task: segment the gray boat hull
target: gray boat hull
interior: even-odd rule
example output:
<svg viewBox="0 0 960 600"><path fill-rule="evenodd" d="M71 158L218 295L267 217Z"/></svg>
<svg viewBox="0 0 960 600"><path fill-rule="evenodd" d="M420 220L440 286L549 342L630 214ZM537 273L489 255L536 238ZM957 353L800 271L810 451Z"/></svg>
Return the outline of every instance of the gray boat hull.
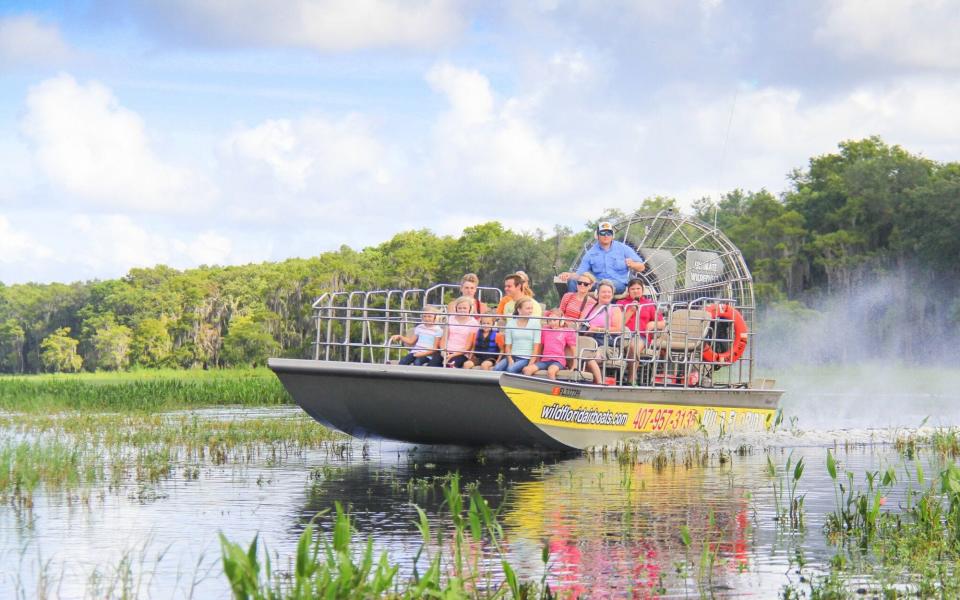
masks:
<svg viewBox="0 0 960 600"><path fill-rule="evenodd" d="M487 371L286 359L270 359L269 365L299 405L318 422L359 438L382 438L421 444L476 446L496 445L554 450L571 450L544 433L524 417L500 387L500 374Z"/></svg>
<svg viewBox="0 0 960 600"><path fill-rule="evenodd" d="M770 427L782 390L666 388L620 388L580 384L485 371L290 359L270 359L269 365L299 405L318 422L358 438L383 438L419 444L517 447L559 451L614 444L651 433L685 433L704 427L710 430L762 430Z"/></svg>

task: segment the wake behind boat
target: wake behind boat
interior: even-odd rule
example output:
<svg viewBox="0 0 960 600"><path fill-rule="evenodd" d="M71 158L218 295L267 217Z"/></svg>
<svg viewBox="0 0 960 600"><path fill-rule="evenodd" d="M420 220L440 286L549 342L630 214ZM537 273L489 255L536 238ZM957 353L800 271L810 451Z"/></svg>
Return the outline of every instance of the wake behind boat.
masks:
<svg viewBox="0 0 960 600"><path fill-rule="evenodd" d="M439 313L442 328L447 303L457 284L440 284L427 289L358 291L326 293L314 303L317 334L313 360L270 359L269 364L298 404L317 421L359 438L384 438L420 444L488 445L564 450L610 445L649 434L763 430L771 426L781 393L769 379L755 378L753 280L739 250L717 229L689 217L665 211L655 216L636 216L614 225L617 239L637 250L648 267L636 276L643 279L662 318L660 328L634 334L626 330L579 335L571 366L551 381L542 370L533 376L473 369L468 370L396 364L405 350L390 340L417 324L426 313ZM481 287L477 293L481 300L500 301L500 289ZM587 367L591 358L600 364L603 381L595 382Z"/></svg>

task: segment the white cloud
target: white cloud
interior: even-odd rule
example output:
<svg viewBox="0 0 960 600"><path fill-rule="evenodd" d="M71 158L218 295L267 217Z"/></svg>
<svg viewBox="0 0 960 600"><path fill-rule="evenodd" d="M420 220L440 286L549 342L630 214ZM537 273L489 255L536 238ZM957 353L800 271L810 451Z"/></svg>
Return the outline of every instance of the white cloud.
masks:
<svg viewBox="0 0 960 600"><path fill-rule="evenodd" d="M490 198L512 203L527 199L542 199L568 193L576 187L577 167L569 147L561 135L547 135L538 130L535 117L540 109L537 94L496 102L486 77L478 72L459 68L449 64L438 64L428 72L426 78L431 87L445 95L450 103L450 110L439 118L434 132L433 171L450 184L463 189L468 182Z"/></svg>
<svg viewBox="0 0 960 600"><path fill-rule="evenodd" d="M273 253L274 240L283 240L284 257L302 252L301 246L291 250L291 230L288 224L285 232L260 228L241 231L221 222L214 227L173 216L136 219L126 215L51 211L43 212L22 211L7 218L0 214L0 281L7 284L29 281L72 281L120 277L133 268L147 268L162 264L179 269L195 268L199 265L234 265L276 259Z"/></svg>
<svg viewBox="0 0 960 600"><path fill-rule="evenodd" d="M557 85L559 79L544 68L541 80L525 94L500 100L483 74L442 64L431 71L427 81L450 100L450 110L437 119L430 168L446 197L466 198L490 211L490 217L513 223L537 214L543 227L556 223L575 224L605 207L635 208L646 196L673 195L684 205L706 194L715 195L737 187L755 190L764 187L776 193L787 189L789 172L804 167L810 157L836 150L838 142L874 135L939 160L954 160L960 153L960 114L953 108L960 103L960 84L931 77L904 78L895 84L862 85L832 96L819 96L793 86L743 87L737 95L720 93L711 84L687 84L661 87L642 107L622 106L603 101L604 86L615 82L587 76L576 85ZM466 211L447 215L446 224L463 222ZM580 59L560 60L553 56L544 65L577 64ZM588 60L573 72L588 73L593 69ZM583 93L600 81L597 93ZM583 57L574 50L563 56Z"/></svg>
<svg viewBox="0 0 960 600"><path fill-rule="evenodd" d="M835 48L843 56L881 60L912 67L957 69L960 65L960 10L954 0L886 0L879 2L868 0L837 0L826 2L823 23L815 34L818 40Z"/></svg>
<svg viewBox="0 0 960 600"><path fill-rule="evenodd" d="M39 166L51 183L81 200L100 207L155 211L191 212L203 208L212 197L207 183L186 169L167 164L157 157L151 147L143 121L136 113L120 105L108 88L96 82L83 85L66 73L32 86L26 100L27 111L21 123L23 133L32 145Z"/></svg>
<svg viewBox="0 0 960 600"><path fill-rule="evenodd" d="M938 160L954 160L960 152L960 115L952 108L960 102L960 83L919 78L903 80L894 85L864 85L835 96L820 99L793 87L771 87L740 90L731 119L732 96L719 95L707 87L686 86L661 92L655 118L647 115L623 116L622 122L640 121L644 142L635 159L643 168L643 180L663 194L688 194L680 200L696 199L693 190L711 190L714 194L734 188L757 189L764 187L775 192L786 190L789 171L804 167L810 157L835 151L839 142L879 134L887 143L895 143Z"/></svg>
<svg viewBox="0 0 960 600"><path fill-rule="evenodd" d="M345 192L354 191L358 188L378 187L390 183L391 175L385 163L385 150L363 118L357 115L351 115L339 120L316 116L307 117L297 120L280 119L267 121L254 127L240 130L229 136L222 145L221 149L225 164L231 171L256 175L266 175L284 191L290 193L309 191L314 194L333 189Z"/></svg>
<svg viewBox="0 0 960 600"><path fill-rule="evenodd" d="M878 135L893 143L924 146L939 141L956 140L960 135L960 117L953 108L960 102L960 84L915 79L902 81L894 85L876 85L859 87L837 96L818 102L809 101L800 90L785 88L765 88L742 94L737 102L736 136L753 157L768 153L807 156L826 145L835 146L837 142L847 139ZM719 139L730 109L714 104L698 112L705 138ZM960 142L953 145L960 151Z"/></svg>
<svg viewBox="0 0 960 600"><path fill-rule="evenodd" d="M70 58L72 53L56 26L40 23L36 17L31 15L23 15L0 18L0 67L14 67L58 64Z"/></svg>
<svg viewBox="0 0 960 600"><path fill-rule="evenodd" d="M578 83L589 80L593 74L593 66L587 59L582 51L568 51L564 52L558 52L553 55L549 62L550 72L560 81Z"/></svg>
<svg viewBox="0 0 960 600"><path fill-rule="evenodd" d="M158 28L176 36L184 36L208 44L296 47L327 51L347 51L368 48L397 47L430 48L450 41L464 26L458 0L237 0L229 3L218 0L175 0L171 2L150 1L138 9L141 19L146 26Z"/></svg>
<svg viewBox="0 0 960 600"><path fill-rule="evenodd" d="M173 245L176 250L188 258L187 266L192 266L198 264L223 264L229 261L232 257L233 244L229 238L211 231L206 231L186 243L176 239Z"/></svg>
<svg viewBox="0 0 960 600"><path fill-rule="evenodd" d="M231 241L222 234L212 231L204 231L187 238L181 235L170 235L158 232L138 224L129 217L120 215L93 216L80 214L72 216L67 226L72 232L72 250L64 253L60 260L76 264L91 272L101 272L122 273L134 267L151 267L157 264L164 264L178 268L192 267L201 264L224 264L236 261Z"/></svg>
<svg viewBox="0 0 960 600"><path fill-rule="evenodd" d="M49 257L52 253L50 249L39 243L29 234L15 230L7 217L0 215L0 263L11 264Z"/></svg>
<svg viewBox="0 0 960 600"><path fill-rule="evenodd" d="M446 95L451 107L451 117L465 125L481 124L489 121L493 118L494 98L487 78L477 71L461 69L449 64L437 64L426 75L427 81L433 89Z"/></svg>

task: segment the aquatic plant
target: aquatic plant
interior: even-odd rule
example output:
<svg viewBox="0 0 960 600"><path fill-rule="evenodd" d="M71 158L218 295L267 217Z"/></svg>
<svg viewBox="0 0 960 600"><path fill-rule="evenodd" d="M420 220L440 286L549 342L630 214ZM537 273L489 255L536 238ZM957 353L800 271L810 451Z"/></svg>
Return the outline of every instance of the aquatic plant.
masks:
<svg viewBox="0 0 960 600"><path fill-rule="evenodd" d="M262 599L267 600L321 598L363 599L376 597L421 598L425 597L494 599L508 597L517 599L553 598L545 579L550 550L546 546L541 555L545 573L539 582L521 582L505 556L503 545L504 534L496 513L475 488L469 494L465 510L459 474L453 474L443 487L444 501L452 527L450 538L445 538L442 528L437 528L435 547L432 526L425 512L417 506L418 520L415 524L421 536L421 547L413 558L412 575L404 581L397 580L400 564L392 563L386 551L375 558L372 539L358 548L354 540L355 531L350 517L339 502L335 503L331 535L317 535L314 523L326 513L319 513L306 526L299 538L292 572L275 570L265 547L261 551L257 535L246 549L220 535L224 573L235 599ZM499 559L501 572L494 572L476 549L483 543L492 548ZM452 545L451 556L447 558L443 550L448 544ZM420 571L421 558L426 558L426 570Z"/></svg>
<svg viewBox="0 0 960 600"><path fill-rule="evenodd" d="M343 436L320 426L306 416L238 419L230 418L202 418L195 414L164 415L135 413L103 414L71 413L54 415L36 414L0 416L0 432L13 435L0 443L0 498L10 498L21 508L32 508L34 492L43 485L48 491L88 489L106 481L110 490L119 490L124 483L153 484L171 476L182 467L185 479L198 479L203 464L247 463L262 459L277 464L290 457L302 456L309 449L327 449L330 454L341 455Z"/></svg>
<svg viewBox="0 0 960 600"><path fill-rule="evenodd" d="M100 473L96 470L89 467L90 458L83 448L57 440L50 441L29 441L7 442L0 446L0 497L9 495L22 507L31 508L34 492L43 482L58 486L73 486L90 481Z"/></svg>
<svg viewBox="0 0 960 600"><path fill-rule="evenodd" d="M921 448L930 448L941 457L955 459L960 455L960 428L938 428L929 433L915 432L898 436L894 444L896 449L908 459L914 459Z"/></svg>
<svg viewBox="0 0 960 600"><path fill-rule="evenodd" d="M858 486L856 474L848 471L840 474L835 456L827 451L827 471L835 487L836 508L825 516L824 531L839 550L824 571L805 570L802 561L798 561L802 585L792 583L785 587L781 597L840 598L854 594L890 597L912 596L925 597L957 597L960 592L960 468L951 463L945 464L935 477L927 481L921 464L905 465L906 477L899 481L895 468L865 472L863 487ZM904 495L903 501L892 507L888 505L887 499L898 485Z"/></svg>
<svg viewBox="0 0 960 600"><path fill-rule="evenodd" d="M893 468L888 468L881 476L879 471L867 472L865 478L867 485L866 490L860 491L854 485L854 473L846 472L846 485L838 478L835 460L828 450L827 465L828 472L835 485L835 496L837 503L835 510L826 516L824 528L827 535L837 537L843 542L855 537L863 547L867 546L876 534L881 524L881 508L885 503L890 489L897 481L896 474Z"/></svg>
<svg viewBox="0 0 960 600"><path fill-rule="evenodd" d="M779 470L768 454L767 459L767 474L771 479L776 514L775 520L781 523L788 522L790 527L795 529L803 527L804 518L803 507L805 495L797 493L797 487L804 470L804 461L802 457L793 464L793 453L791 452L783 469Z"/></svg>

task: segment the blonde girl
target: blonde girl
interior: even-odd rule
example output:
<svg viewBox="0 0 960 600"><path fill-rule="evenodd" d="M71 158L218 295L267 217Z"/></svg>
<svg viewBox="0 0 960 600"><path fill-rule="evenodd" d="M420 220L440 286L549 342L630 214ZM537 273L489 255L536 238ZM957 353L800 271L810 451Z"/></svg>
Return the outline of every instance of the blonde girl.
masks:
<svg viewBox="0 0 960 600"><path fill-rule="evenodd" d="M410 365L419 366L426 365L439 367L442 363L440 348L443 330L435 321L440 311L436 306L427 306L422 317L424 321L415 328L412 335L408 336L397 334L390 337L390 342L402 341L406 345L411 347L409 353L400 360L400 365Z"/></svg>
<svg viewBox="0 0 960 600"><path fill-rule="evenodd" d="M474 364L469 361L469 356L473 349L479 323L476 317L470 315L474 307L474 298L463 296L453 301L454 313L450 315L442 347L445 354L444 364L448 367L455 368L472 368Z"/></svg>

